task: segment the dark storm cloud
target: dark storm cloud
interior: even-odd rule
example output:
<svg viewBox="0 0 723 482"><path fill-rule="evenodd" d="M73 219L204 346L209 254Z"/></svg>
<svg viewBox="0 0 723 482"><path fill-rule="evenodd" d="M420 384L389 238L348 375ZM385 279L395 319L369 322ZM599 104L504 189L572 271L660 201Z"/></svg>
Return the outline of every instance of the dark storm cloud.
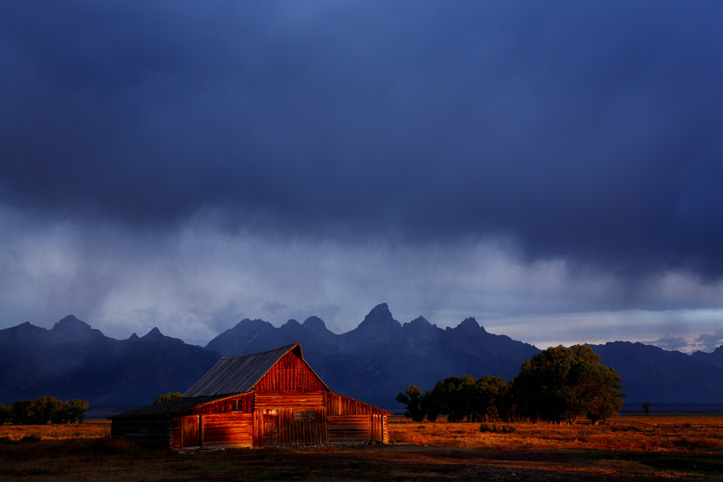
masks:
<svg viewBox="0 0 723 482"><path fill-rule="evenodd" d="M713 279L723 275L723 162L723 112L722 7L718 2L491 3L385 2L272 3L76 2L7 2L0 24L3 99L0 117L0 197L16 207L111 219L135 226L174 226L203 208L221 213L232 228L280 230L304 234L397 235L416 242L462 237L511 236L530 258L561 257L629 272L688 268Z"/></svg>

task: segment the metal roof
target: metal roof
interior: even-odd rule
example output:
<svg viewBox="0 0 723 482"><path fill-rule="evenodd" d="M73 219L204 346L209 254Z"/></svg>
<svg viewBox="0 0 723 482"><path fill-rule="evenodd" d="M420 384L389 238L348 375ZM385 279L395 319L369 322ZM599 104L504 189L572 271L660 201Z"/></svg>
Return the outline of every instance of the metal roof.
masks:
<svg viewBox="0 0 723 482"><path fill-rule="evenodd" d="M268 351L243 356L223 357L197 382L182 396L188 397L228 395L247 392L253 388L256 384L274 365L282 357L294 348L299 347L299 358L303 361L300 345L296 343Z"/></svg>
<svg viewBox="0 0 723 482"><path fill-rule="evenodd" d="M174 399L161 403L147 406L113 415L109 419L125 418L169 416L221 398L226 398L220 394L216 396L184 397Z"/></svg>

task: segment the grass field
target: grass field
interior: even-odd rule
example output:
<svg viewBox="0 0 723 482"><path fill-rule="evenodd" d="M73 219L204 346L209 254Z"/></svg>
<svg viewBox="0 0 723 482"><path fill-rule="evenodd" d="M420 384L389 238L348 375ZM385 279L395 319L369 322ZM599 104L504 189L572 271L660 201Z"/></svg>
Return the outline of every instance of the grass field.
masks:
<svg viewBox="0 0 723 482"><path fill-rule="evenodd" d="M250 450L239 449L177 453L172 451L147 449L122 440L110 439L108 422L89 422L79 425L51 426L0 426L0 481L62 480L117 481L123 480L294 481L304 480L315 481L371 480L379 482L405 480L533 480L723 480L723 416L650 417L619 417L610 425L562 425L518 423L415 423L400 419L390 420L390 444L385 446L291 448Z"/></svg>

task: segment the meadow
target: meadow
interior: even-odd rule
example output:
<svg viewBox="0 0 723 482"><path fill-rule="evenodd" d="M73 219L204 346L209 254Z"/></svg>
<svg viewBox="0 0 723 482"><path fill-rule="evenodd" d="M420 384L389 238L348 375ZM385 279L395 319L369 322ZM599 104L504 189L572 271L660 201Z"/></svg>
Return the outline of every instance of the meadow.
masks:
<svg viewBox="0 0 723 482"><path fill-rule="evenodd" d="M82 424L33 426L0 426L0 480L98 480L102 481L139 480L157 481L180 480L271 480L308 480L312 481L371 480L377 481L418 480L583 480L723 480L723 415L711 416L663 416L619 417L604 425L529 423L416 423L400 418L389 420L390 444L343 447L326 447L250 449L180 452L144 448L129 442L109 438L110 426L107 422L87 422Z"/></svg>

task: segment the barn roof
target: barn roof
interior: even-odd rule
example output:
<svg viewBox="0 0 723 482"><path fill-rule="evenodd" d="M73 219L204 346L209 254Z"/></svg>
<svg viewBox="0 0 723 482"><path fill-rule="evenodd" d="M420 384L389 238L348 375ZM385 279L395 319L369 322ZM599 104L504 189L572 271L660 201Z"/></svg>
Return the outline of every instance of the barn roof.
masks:
<svg viewBox="0 0 723 482"><path fill-rule="evenodd" d="M252 389L261 379L283 356L292 351L305 363L301 350L300 344L296 343L268 351L242 356L223 357L197 382L184 394L182 398L205 396L229 395L246 392ZM327 385L317 376L323 386L328 389Z"/></svg>
<svg viewBox="0 0 723 482"><path fill-rule="evenodd" d="M187 410L224 397L225 396L217 396L183 397L174 399L161 403L151 405L128 411L108 417L112 419L121 418L152 417L167 416Z"/></svg>

